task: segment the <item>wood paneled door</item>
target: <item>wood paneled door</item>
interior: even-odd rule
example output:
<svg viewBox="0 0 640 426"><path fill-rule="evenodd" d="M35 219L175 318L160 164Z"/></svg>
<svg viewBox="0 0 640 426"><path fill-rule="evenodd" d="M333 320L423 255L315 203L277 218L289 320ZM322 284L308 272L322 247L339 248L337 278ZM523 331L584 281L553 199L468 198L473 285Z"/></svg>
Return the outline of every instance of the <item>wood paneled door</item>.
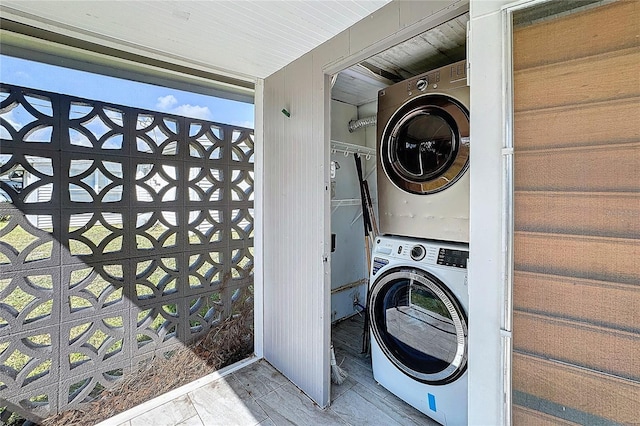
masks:
<svg viewBox="0 0 640 426"><path fill-rule="evenodd" d="M634 424L640 421L640 1L616 1L592 6L548 16L524 11L514 15L513 48L514 108L514 224L513 355L513 424Z"/></svg>

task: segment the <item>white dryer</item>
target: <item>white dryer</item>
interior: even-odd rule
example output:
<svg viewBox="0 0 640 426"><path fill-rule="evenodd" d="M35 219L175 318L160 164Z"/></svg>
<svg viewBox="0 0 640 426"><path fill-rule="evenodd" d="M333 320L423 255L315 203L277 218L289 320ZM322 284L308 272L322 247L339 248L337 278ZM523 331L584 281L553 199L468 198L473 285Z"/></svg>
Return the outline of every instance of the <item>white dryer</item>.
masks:
<svg viewBox="0 0 640 426"><path fill-rule="evenodd" d="M469 164L469 89L466 78L466 61L461 61L395 84L378 92L377 132L378 167L377 177L379 220L380 232L384 234L450 241L469 242L469 177L467 172Z"/></svg>
<svg viewBox="0 0 640 426"><path fill-rule="evenodd" d="M467 274L468 246L464 244L446 243L398 237L380 236L376 241L373 252L368 309L371 334L371 351L373 375L376 381L400 398L443 425L467 425L467 311L468 307Z"/></svg>

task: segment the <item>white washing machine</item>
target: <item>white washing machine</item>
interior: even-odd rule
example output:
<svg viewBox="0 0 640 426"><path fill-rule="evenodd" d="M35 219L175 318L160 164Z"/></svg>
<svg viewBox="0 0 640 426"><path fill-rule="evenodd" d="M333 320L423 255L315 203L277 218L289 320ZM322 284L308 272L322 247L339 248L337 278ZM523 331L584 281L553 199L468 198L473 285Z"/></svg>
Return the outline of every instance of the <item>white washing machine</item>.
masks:
<svg viewBox="0 0 640 426"><path fill-rule="evenodd" d="M371 351L373 375L376 381L400 398L443 425L467 425L467 312L468 306L467 275L468 245L397 237L382 236L376 239L373 251L368 310L371 332Z"/></svg>
<svg viewBox="0 0 640 426"><path fill-rule="evenodd" d="M378 160L377 164L379 223L380 230L383 234L461 242L469 242L469 176L467 172L469 164L469 89L466 78L466 61L461 61L450 65L395 84L378 93L377 138Z"/></svg>

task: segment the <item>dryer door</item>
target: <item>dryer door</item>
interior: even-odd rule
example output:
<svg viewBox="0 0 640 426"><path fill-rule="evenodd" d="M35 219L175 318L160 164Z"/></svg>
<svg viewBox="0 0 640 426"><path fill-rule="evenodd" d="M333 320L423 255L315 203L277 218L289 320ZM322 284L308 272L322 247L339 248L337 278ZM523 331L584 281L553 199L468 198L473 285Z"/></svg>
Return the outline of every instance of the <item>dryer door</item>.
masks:
<svg viewBox="0 0 640 426"><path fill-rule="evenodd" d="M465 371L467 363L467 320L465 312L456 298L440 280L426 271L407 267L399 267L390 269L377 278L373 284L368 308L372 332L383 352L401 371L418 381L431 384L445 384L455 380Z"/></svg>
<svg viewBox="0 0 640 426"><path fill-rule="evenodd" d="M381 137L380 154L384 171L391 182L400 189L410 193L424 195L441 191L453 184L468 170L469 150L469 114L464 106L452 98L442 95L424 95L413 99L406 103L395 112L386 125Z"/></svg>

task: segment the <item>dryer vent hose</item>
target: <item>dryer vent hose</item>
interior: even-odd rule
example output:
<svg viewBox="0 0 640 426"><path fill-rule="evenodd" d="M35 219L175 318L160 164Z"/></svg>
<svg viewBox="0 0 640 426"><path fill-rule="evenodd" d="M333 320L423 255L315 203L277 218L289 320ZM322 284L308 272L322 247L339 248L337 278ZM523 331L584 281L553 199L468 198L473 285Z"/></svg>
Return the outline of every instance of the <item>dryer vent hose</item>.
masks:
<svg viewBox="0 0 640 426"><path fill-rule="evenodd" d="M371 117L367 117L360 119L356 120L352 120L349 122L348 129L350 133L351 133L360 128L375 125L377 121L377 117L375 116L369 116Z"/></svg>

